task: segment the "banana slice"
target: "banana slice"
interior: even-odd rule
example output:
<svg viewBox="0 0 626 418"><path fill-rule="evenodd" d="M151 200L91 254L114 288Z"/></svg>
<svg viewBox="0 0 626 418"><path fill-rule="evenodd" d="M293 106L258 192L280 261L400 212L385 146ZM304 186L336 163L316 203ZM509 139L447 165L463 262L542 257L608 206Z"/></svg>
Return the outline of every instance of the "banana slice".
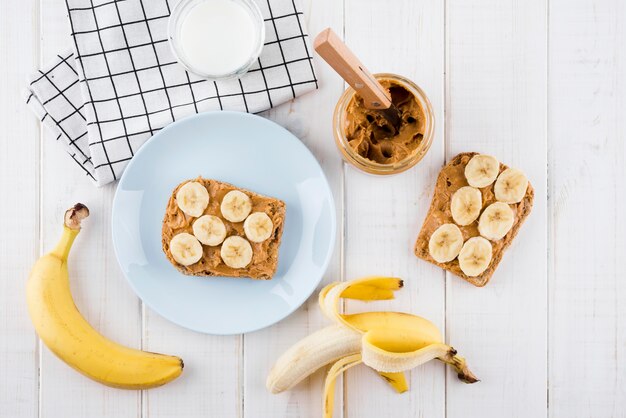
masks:
<svg viewBox="0 0 626 418"><path fill-rule="evenodd" d="M201 184L197 182L188 182L179 189L176 195L177 206L186 214L193 217L197 217L201 216L208 205L210 197L206 188Z"/></svg>
<svg viewBox="0 0 626 418"><path fill-rule="evenodd" d="M483 273L488 267L492 258L492 245L488 240L482 237L473 237L466 241L461 250L458 257L460 269L469 277L476 277Z"/></svg>
<svg viewBox="0 0 626 418"><path fill-rule="evenodd" d="M442 225L434 231L429 240L429 250L430 254L434 260L440 263L443 263L451 261L457 257L463 245L463 238L462 233L456 224L449 223Z"/></svg>
<svg viewBox="0 0 626 418"><path fill-rule="evenodd" d="M270 217L265 212L254 212L247 217L243 225L245 234L250 241L258 243L265 241L271 236L273 229L273 223Z"/></svg>
<svg viewBox="0 0 626 418"><path fill-rule="evenodd" d="M470 186L481 188L491 185L496 179L498 175L500 166L499 162L495 157L487 155L476 155L467 163L465 170L465 176Z"/></svg>
<svg viewBox="0 0 626 418"><path fill-rule="evenodd" d="M184 266L188 266L197 262L202 258L203 252L202 246L196 237L188 233L180 233L173 237L170 242L170 251L175 261Z"/></svg>
<svg viewBox="0 0 626 418"><path fill-rule="evenodd" d="M452 217L456 224L463 226L468 225L475 221L479 216L482 205L482 196L480 191L474 187L466 186L457 190L452 197L451 202L451 211Z"/></svg>
<svg viewBox="0 0 626 418"><path fill-rule="evenodd" d="M246 239L238 236L230 236L223 241L220 253L222 259L226 265L232 268L244 268L251 262L253 253L251 245Z"/></svg>
<svg viewBox="0 0 626 418"><path fill-rule="evenodd" d="M204 215L197 219L193 224L193 233L198 240L203 244L210 246L216 246L222 243L226 236L226 228L223 222L219 217L211 215Z"/></svg>
<svg viewBox="0 0 626 418"><path fill-rule="evenodd" d="M227 193L224 197L221 204L221 212L225 219L232 222L240 222L247 218L251 211L252 207L251 199L244 193L238 190L234 190Z"/></svg>
<svg viewBox="0 0 626 418"><path fill-rule="evenodd" d="M495 202L487 207L480 216L478 228L480 235L490 240L500 240L507 234L512 227L514 222L514 213L508 204L501 202Z"/></svg>
<svg viewBox="0 0 626 418"><path fill-rule="evenodd" d="M496 199L499 201L512 204L521 202L525 195L528 185L528 180L523 172L517 169L510 168L503 171L497 178L494 189Z"/></svg>

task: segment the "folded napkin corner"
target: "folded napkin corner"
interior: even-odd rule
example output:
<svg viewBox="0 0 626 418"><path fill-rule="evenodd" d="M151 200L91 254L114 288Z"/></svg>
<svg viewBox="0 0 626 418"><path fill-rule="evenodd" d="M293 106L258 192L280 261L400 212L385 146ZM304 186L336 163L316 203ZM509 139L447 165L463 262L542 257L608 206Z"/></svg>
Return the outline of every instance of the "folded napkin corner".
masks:
<svg viewBox="0 0 626 418"><path fill-rule="evenodd" d="M90 1L66 0L74 47L58 55L30 78L26 101L36 116L50 129L72 158L95 183L100 186L119 179L128 163L144 142L166 125L189 115L214 110L231 110L256 113L269 109L318 88L309 38L305 28L302 9L295 0L256 0L265 19L266 39L263 51L254 66L242 78L215 82L206 80L187 72L177 63L168 43L167 24L172 7L177 1L159 0Z"/></svg>

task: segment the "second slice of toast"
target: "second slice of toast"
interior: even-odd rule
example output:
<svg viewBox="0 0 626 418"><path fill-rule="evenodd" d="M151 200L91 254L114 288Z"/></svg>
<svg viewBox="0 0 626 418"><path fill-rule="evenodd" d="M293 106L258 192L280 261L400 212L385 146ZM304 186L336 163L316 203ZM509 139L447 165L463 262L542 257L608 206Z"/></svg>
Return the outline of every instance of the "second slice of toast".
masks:
<svg viewBox="0 0 626 418"><path fill-rule="evenodd" d="M432 258L429 252L429 240L434 231L444 223L454 223L450 209L451 196L460 188L468 185L464 172L467 164L472 157L478 153L469 152L459 154L443 167L438 177L431 205L416 242L414 250L416 256L449 271L476 286L481 287L487 284L500 262L505 251L511 244L531 210L534 198L534 190L530 182L523 200L519 203L510 205L515 215L514 223L510 230L501 240L491 241L493 249L492 259L487 269L480 275L476 277L468 277L460 268L458 259L444 263L439 263ZM482 195L482 210L496 201L493 189L494 183L489 186L479 189ZM470 238L479 236L478 227L478 219L468 226L459 226L465 242ZM509 167L500 163L500 173Z"/></svg>

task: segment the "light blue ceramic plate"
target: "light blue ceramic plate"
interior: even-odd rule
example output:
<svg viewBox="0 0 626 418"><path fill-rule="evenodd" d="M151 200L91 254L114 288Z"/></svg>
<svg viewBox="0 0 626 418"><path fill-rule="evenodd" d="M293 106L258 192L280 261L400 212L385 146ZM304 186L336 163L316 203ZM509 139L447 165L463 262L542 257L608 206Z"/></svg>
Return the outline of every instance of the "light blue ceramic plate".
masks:
<svg viewBox="0 0 626 418"><path fill-rule="evenodd" d="M326 269L333 251L336 228L335 210L331 191L321 167L306 147L291 133L271 121L250 114L234 112L210 112L186 118L163 129L142 146L130 162L119 183L113 205L112 220L113 243L120 266L136 294L152 309L176 324L196 331L213 334L233 334L249 332L271 325L284 318L300 306L314 291ZM181 274L167 260L161 248L161 227L165 208L173 189L181 182L199 175L224 181L263 194L279 198L287 204L286 216L277 272L271 281L214 277L192 277Z"/></svg>

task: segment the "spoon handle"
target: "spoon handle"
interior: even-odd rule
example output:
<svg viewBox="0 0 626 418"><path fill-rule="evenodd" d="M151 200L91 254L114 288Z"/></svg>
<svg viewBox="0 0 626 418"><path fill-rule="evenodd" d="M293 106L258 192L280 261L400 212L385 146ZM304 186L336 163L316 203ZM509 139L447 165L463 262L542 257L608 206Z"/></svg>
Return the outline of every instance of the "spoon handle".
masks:
<svg viewBox="0 0 626 418"><path fill-rule="evenodd" d="M391 100L387 92L383 87L367 69L363 65L359 60L331 28L327 28L320 33L315 39L314 44L314 48L317 52L363 99L365 107L369 109L388 109L391 105Z"/></svg>

